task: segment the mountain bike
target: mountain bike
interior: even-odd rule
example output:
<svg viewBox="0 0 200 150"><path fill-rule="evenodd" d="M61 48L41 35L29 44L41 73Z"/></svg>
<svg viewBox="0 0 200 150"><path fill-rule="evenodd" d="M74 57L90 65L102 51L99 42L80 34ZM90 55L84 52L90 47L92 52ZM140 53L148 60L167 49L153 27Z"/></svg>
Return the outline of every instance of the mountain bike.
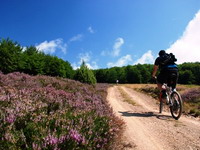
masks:
<svg viewBox="0 0 200 150"><path fill-rule="evenodd" d="M173 84L165 83L162 85L162 88L166 91L165 95L166 94L165 98L163 98L163 94L164 93L160 92L160 100L159 111L161 114L163 110L163 106L165 102L169 107L172 117L177 120L181 117L182 113L183 105L182 99L180 95L176 89L173 89L171 85Z"/></svg>

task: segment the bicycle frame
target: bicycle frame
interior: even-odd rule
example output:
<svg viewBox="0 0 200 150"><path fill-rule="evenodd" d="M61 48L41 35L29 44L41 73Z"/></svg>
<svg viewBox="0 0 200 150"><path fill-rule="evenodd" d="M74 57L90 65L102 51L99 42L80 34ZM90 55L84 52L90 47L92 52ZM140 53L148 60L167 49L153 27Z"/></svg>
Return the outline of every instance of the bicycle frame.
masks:
<svg viewBox="0 0 200 150"><path fill-rule="evenodd" d="M172 103L171 96L172 92L177 90L175 89L172 90L172 87L167 85L165 82L162 87L165 87L163 89L167 90L166 91L167 97L169 100L169 104L172 105L174 105Z"/></svg>

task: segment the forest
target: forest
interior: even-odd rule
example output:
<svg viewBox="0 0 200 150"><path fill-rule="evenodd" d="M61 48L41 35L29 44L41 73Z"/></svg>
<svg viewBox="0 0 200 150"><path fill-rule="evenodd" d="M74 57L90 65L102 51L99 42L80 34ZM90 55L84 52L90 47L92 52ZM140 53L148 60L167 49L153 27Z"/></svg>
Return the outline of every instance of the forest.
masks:
<svg viewBox="0 0 200 150"><path fill-rule="evenodd" d="M23 48L19 43L12 40L8 38L4 39L2 38L0 42L0 71L5 74L13 72L18 72L25 73L31 75L41 75L56 76L80 81L84 83L94 84L96 83L116 83L117 79L121 83L151 83L151 75L153 67L153 64L141 64L131 65L120 67L116 67L101 69L91 70L86 66L84 62L82 64L79 69L74 70L69 62L61 59L56 56L49 55L44 53L40 51L34 46L30 46ZM179 75L178 84L195 84L200 85L200 62L194 62L192 63L189 62L178 65L179 71Z"/></svg>

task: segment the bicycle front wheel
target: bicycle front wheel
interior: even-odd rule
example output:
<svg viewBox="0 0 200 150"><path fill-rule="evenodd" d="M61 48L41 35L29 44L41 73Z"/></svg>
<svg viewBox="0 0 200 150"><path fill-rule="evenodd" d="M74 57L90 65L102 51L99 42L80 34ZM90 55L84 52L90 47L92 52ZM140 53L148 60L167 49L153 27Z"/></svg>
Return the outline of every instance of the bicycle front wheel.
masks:
<svg viewBox="0 0 200 150"><path fill-rule="evenodd" d="M159 109L159 113L162 113L163 109L163 100L160 101Z"/></svg>
<svg viewBox="0 0 200 150"><path fill-rule="evenodd" d="M178 92L174 91L171 95L171 102L170 111L173 118L177 120L181 117L183 104L182 101L180 94Z"/></svg>

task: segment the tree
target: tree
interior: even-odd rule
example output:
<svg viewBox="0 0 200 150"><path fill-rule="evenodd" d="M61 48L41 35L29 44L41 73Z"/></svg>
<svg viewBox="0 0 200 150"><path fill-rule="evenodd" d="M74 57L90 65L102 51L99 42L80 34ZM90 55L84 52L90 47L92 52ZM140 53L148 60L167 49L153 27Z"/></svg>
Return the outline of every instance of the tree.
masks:
<svg viewBox="0 0 200 150"><path fill-rule="evenodd" d="M74 71L72 67L68 61L64 61L66 62L63 62L65 73L65 77L68 78L72 79L74 75Z"/></svg>
<svg viewBox="0 0 200 150"><path fill-rule="evenodd" d="M40 74L44 74L43 69L44 71L44 60L45 54L41 52L38 51L36 47L32 46L26 48L23 54L23 58L24 66L22 70L23 72L34 75Z"/></svg>
<svg viewBox="0 0 200 150"><path fill-rule="evenodd" d="M66 72L64 63L66 63L63 60L58 58L59 57L54 56L46 55L44 59L45 64L44 67L44 73L47 75L53 76L66 77Z"/></svg>
<svg viewBox="0 0 200 150"><path fill-rule="evenodd" d="M199 79L200 73L200 63L198 62L194 63L184 63L180 65L179 66L179 83L186 84L200 84L200 77Z"/></svg>
<svg viewBox="0 0 200 150"><path fill-rule="evenodd" d="M22 47L16 42L14 42L8 38L9 39L2 39L0 42L0 70L4 73L8 73L20 70L22 67L22 60L21 62L22 54Z"/></svg>
<svg viewBox="0 0 200 150"><path fill-rule="evenodd" d="M141 83L141 75L138 69L134 66L132 66L128 65L126 68L126 72L127 82L130 83Z"/></svg>
<svg viewBox="0 0 200 150"><path fill-rule="evenodd" d="M93 72L87 67L84 61L83 61L79 69L78 68L75 74L74 79L79 81L83 83L94 84L96 84L96 79Z"/></svg>
<svg viewBox="0 0 200 150"><path fill-rule="evenodd" d="M151 73L148 69L148 65L147 67L144 63L144 65L139 64L135 66L136 68L139 72L138 74L141 78L141 83L147 83L151 78Z"/></svg>
<svg viewBox="0 0 200 150"><path fill-rule="evenodd" d="M194 79L195 79L193 74L191 70L186 70L184 71L180 71L179 76L179 83L184 84L193 84L194 83Z"/></svg>
<svg viewBox="0 0 200 150"><path fill-rule="evenodd" d="M106 77L107 71L107 69L97 69L99 70L94 70L97 82L100 83L106 83L107 81Z"/></svg>
<svg viewBox="0 0 200 150"><path fill-rule="evenodd" d="M126 83L126 75L125 68L123 67L116 67L115 69L117 73L117 78L119 81L119 83Z"/></svg>
<svg viewBox="0 0 200 150"><path fill-rule="evenodd" d="M118 80L117 72L116 72L115 68L110 68L108 71L107 76L106 74L107 77L106 78L108 83L116 83L116 80Z"/></svg>

